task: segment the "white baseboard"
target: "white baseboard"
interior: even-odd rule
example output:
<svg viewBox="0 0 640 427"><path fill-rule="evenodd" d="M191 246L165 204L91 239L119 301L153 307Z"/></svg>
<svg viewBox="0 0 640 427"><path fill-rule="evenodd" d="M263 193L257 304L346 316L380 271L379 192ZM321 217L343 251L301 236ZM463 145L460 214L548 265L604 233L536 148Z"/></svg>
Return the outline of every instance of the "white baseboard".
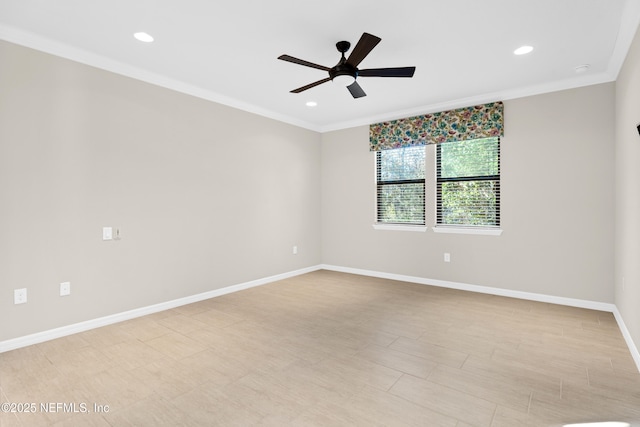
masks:
<svg viewBox="0 0 640 427"><path fill-rule="evenodd" d="M640 372L640 353L637 346L635 344L616 305L613 312L622 334L629 348L631 354L634 360L639 372Z"/></svg>
<svg viewBox="0 0 640 427"><path fill-rule="evenodd" d="M235 292L259 286L296 276L318 270L321 266L310 267L239 284L161 303L111 315L73 324L4 341L0 341L0 353L58 338L128 320L185 305L216 297Z"/></svg>
<svg viewBox="0 0 640 427"><path fill-rule="evenodd" d="M615 305L606 303L546 295L513 290L476 285L411 276L394 274L375 271L328 265L321 265L322 269L387 279L454 289L515 298L556 304L590 309L609 312L613 312Z"/></svg>
<svg viewBox="0 0 640 427"><path fill-rule="evenodd" d="M613 304L541 294L475 285L463 283L438 280L412 276L394 274L376 271L322 264L321 269L367 276L407 282L488 294L542 302L609 312L613 313L636 365L640 373L640 353L629 332L617 307Z"/></svg>

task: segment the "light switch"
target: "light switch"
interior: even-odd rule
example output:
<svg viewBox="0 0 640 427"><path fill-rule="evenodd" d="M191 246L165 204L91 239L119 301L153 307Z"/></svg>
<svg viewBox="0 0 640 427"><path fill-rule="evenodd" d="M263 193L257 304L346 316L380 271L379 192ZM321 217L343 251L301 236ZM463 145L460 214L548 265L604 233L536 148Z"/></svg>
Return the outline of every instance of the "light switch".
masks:
<svg viewBox="0 0 640 427"><path fill-rule="evenodd" d="M70 295L70 282L64 282L60 283L60 296L65 296Z"/></svg>
<svg viewBox="0 0 640 427"><path fill-rule="evenodd" d="M113 228L111 227L103 227L103 240L112 240L113 238Z"/></svg>

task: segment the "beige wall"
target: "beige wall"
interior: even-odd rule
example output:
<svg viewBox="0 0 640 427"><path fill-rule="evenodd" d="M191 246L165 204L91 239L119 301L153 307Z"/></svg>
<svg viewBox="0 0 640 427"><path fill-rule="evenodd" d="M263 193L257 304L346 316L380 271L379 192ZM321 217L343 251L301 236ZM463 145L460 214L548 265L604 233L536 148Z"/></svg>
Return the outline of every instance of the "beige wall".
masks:
<svg viewBox="0 0 640 427"><path fill-rule="evenodd" d="M614 84L604 84L513 100L505 102L505 135L501 142L502 185L502 236L437 234L430 230L426 232L379 231L373 229L375 203L374 154L368 151L368 127L362 127L323 134L322 148L322 257L325 264L520 291L609 303L613 302L613 270ZM427 212L427 224L434 225L433 201ZM433 169L433 146L429 146L427 156ZM443 263L443 252L451 253L451 263ZM427 186L433 188L432 176Z"/></svg>
<svg viewBox="0 0 640 427"><path fill-rule="evenodd" d="M320 264L320 134L161 88L8 43L0 42L0 273L0 341L315 265ZM105 242L100 239L103 225L121 228L121 240ZM13 289L27 287L29 303L13 305ZM59 282L71 281L73 291L69 297L59 297ZM299 246L299 255L292 255L292 245Z"/></svg>
<svg viewBox="0 0 640 427"><path fill-rule="evenodd" d="M615 200L616 221L615 238L615 301L636 346L640 346L640 139L636 127L640 122L640 33L637 33L616 84L616 115Z"/></svg>

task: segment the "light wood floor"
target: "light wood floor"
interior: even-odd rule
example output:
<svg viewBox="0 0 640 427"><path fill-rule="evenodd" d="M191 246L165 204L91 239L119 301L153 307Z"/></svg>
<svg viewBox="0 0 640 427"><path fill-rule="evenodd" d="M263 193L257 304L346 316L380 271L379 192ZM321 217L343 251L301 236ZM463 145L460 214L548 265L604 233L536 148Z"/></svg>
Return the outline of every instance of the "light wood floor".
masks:
<svg viewBox="0 0 640 427"><path fill-rule="evenodd" d="M48 425L65 426L421 426L558 426L568 422L607 421L640 422L640 377L612 314L607 313L318 270L309 274L9 352L0 354L0 394L2 402L37 404L37 412L28 414L1 413L0 423L3 427Z"/></svg>

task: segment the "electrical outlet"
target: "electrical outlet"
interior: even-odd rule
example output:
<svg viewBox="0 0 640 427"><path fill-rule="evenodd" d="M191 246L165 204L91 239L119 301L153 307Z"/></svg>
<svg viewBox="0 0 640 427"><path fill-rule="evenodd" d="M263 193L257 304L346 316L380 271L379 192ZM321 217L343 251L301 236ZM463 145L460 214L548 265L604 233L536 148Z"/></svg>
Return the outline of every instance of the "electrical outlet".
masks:
<svg viewBox="0 0 640 427"><path fill-rule="evenodd" d="M450 262L451 260L451 258L450 253L444 253L444 262Z"/></svg>
<svg viewBox="0 0 640 427"><path fill-rule="evenodd" d="M70 295L70 282L64 282L60 283L60 296L66 296Z"/></svg>
<svg viewBox="0 0 640 427"><path fill-rule="evenodd" d="M26 287L21 289L15 289L14 292L14 304L23 304L27 302L27 291Z"/></svg>

